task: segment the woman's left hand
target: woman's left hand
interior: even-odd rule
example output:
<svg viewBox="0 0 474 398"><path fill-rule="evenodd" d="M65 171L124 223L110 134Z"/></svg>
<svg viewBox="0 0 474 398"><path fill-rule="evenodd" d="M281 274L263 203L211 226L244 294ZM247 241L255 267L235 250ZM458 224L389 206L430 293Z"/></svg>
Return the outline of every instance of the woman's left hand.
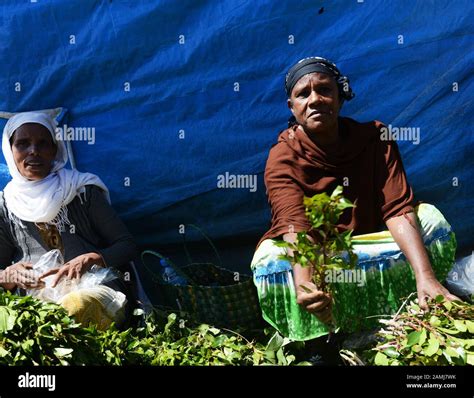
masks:
<svg viewBox="0 0 474 398"><path fill-rule="evenodd" d="M66 263L61 267L52 269L47 271L41 275L40 274L39 280L42 280L46 277L51 275L56 274L56 278L53 280L52 287L56 286L60 280L64 276L68 279L78 279L86 272L95 264L102 266L106 266L101 256L97 253L90 252L79 256L73 259Z"/></svg>
<svg viewBox="0 0 474 398"><path fill-rule="evenodd" d="M460 300L459 298L452 294L443 286L442 286L434 276L429 276L418 279L417 277L417 286L418 300L420 307L424 310L428 310L427 298L436 298L436 296L441 295L445 297L446 299L451 301L456 300Z"/></svg>

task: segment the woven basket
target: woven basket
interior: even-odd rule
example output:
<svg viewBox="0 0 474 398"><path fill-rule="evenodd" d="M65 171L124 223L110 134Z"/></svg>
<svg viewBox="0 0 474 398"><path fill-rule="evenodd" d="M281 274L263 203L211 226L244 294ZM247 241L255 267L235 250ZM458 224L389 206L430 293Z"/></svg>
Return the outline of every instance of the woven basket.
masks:
<svg viewBox="0 0 474 398"><path fill-rule="evenodd" d="M178 267L169 259L154 251L147 250L142 253L142 261L148 271L152 274L154 284L159 290L160 300L164 306L185 312L193 320L221 327L236 328L236 327L255 328L262 326L263 322L256 289L251 276L245 275L228 270L210 263L191 263L182 267ZM179 275L183 276L189 281L189 285L172 285L164 282L160 275L150 270L145 261L145 255L150 255L167 261ZM208 238L203 234L211 244L215 248ZM217 249L215 251L218 258Z"/></svg>

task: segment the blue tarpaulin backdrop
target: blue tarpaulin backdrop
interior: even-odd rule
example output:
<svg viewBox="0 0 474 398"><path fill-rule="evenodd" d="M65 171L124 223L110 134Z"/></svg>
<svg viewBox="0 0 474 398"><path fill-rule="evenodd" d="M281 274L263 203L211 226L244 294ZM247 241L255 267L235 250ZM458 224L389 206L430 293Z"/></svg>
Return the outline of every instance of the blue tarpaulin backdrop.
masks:
<svg viewBox="0 0 474 398"><path fill-rule="evenodd" d="M207 1L185 0L151 1L21 0L0 3L0 110L13 112L62 106L69 109L68 125L95 128L97 137L93 146L84 141L72 143L78 169L98 174L110 188L113 203L141 245L165 245L180 241L179 224L194 223L204 228L214 239L255 237L255 244L268 227L270 216L263 183L263 173L268 152L289 117L283 86L285 70L300 58L317 54L332 59L350 79L357 97L343 108L342 114L363 121L377 119L393 126L421 128L421 140L418 146L408 141L399 143L407 173L417 198L437 205L454 227L462 250L473 249L473 72L473 8L471 0L379 1ZM217 176L225 173L258 175L258 190L217 188ZM3 165L0 187L10 179Z"/></svg>

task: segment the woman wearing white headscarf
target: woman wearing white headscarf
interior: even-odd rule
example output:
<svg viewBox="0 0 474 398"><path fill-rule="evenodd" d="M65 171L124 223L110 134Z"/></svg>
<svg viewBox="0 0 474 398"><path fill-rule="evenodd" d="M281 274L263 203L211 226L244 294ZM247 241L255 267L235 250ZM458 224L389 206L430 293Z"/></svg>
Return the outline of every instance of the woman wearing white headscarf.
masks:
<svg viewBox="0 0 474 398"><path fill-rule="evenodd" d="M125 271L126 265L136 254L136 246L131 236L110 205L108 189L98 176L64 168L68 159L65 143L55 136L56 122L45 113L37 112L18 113L9 119L3 131L2 148L12 179L0 194L0 268L6 268L0 274L0 285L6 289L42 287L42 278L56 273L54 285L63 278L78 278L94 265L117 268ZM66 262L63 267L49 271L38 278L30 271L34 262L51 249L60 249Z"/></svg>

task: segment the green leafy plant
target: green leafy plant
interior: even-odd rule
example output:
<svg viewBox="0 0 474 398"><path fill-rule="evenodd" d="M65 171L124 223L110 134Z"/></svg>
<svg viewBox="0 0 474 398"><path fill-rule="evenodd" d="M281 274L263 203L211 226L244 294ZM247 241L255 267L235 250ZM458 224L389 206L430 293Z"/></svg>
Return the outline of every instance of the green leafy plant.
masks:
<svg viewBox="0 0 474 398"><path fill-rule="evenodd" d="M256 338L248 338L235 331L220 329L204 324L199 325L186 322L176 314L156 310L149 315L140 327L120 331L113 326L105 331L100 331L93 327L83 327L68 316L65 310L58 305L42 302L29 296L21 297L0 290L0 365L246 365L289 365L295 363L295 356L287 349L291 342L274 332L271 338L259 331ZM141 316L140 310L136 310L136 315Z"/></svg>
<svg viewBox="0 0 474 398"><path fill-rule="evenodd" d="M148 330L142 330L140 338L135 340L130 347L135 355L141 358L146 357L146 362L152 365L260 365L266 364L277 365L288 365L294 362L295 357L284 350L284 342L282 337L276 332L266 345L246 338L241 334L234 331L220 329L206 324L190 327L183 325L183 320L173 313L168 315L166 324L162 332L157 332L153 322L147 322Z"/></svg>
<svg viewBox="0 0 474 398"><path fill-rule="evenodd" d="M312 280L317 287L325 292L330 290L325 277L327 270L353 269L358 257L353 253L351 239L351 230L340 232L337 226L340 217L345 209L354 207L354 205L342 195L342 187L338 186L330 196L325 193L318 194L310 198L304 196L305 213L312 227L306 232L298 232L294 243L283 241L276 242L278 246L289 249L286 255L282 255L283 259L290 261L293 265L298 264L304 267L312 267L313 271ZM310 239L310 233L316 238Z"/></svg>
<svg viewBox="0 0 474 398"><path fill-rule="evenodd" d="M0 364L19 365L80 365L89 363L91 358L95 357L95 352L99 349L99 345L95 338L100 333L94 328L83 328L67 315L66 311L57 305L42 302L29 296L22 297L7 293L0 293ZM105 363L101 358L97 358L97 364Z"/></svg>
<svg viewBox="0 0 474 398"><path fill-rule="evenodd" d="M428 303L430 310L425 313L415 302L411 302L405 311L400 312L388 320L379 320L386 326L378 332L380 341L372 350L365 353L369 363L379 365L474 365L474 306L460 301L446 301L442 295Z"/></svg>

